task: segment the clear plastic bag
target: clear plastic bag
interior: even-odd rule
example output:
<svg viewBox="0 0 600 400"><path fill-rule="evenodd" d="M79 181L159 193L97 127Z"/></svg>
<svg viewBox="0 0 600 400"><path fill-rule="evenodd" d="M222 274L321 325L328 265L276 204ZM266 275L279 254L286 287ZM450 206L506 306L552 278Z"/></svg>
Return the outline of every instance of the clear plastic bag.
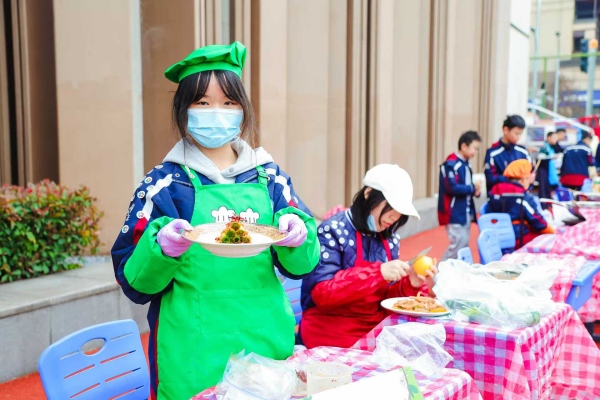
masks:
<svg viewBox="0 0 600 400"><path fill-rule="evenodd" d="M287 365L284 361L277 361L252 353L246 355L242 352L231 356L226 367L222 381L216 386L216 395L218 400L285 400L290 399L295 388L298 380L295 370Z"/></svg>
<svg viewBox="0 0 600 400"><path fill-rule="evenodd" d="M452 260L452 262L442 262L438 267L439 272L436 277L436 284L433 290L441 302L452 311L455 319L483 324L509 330L535 325L539 322L541 317L553 312L555 308L549 289L556 278L558 271L557 265L518 265L499 262L478 268L473 268L469 265L460 261ZM502 271L506 276L513 272L519 277L502 280L491 275L493 270Z"/></svg>
<svg viewBox="0 0 600 400"><path fill-rule="evenodd" d="M376 348L373 354L372 361L384 368L389 369L399 366L408 366L426 376L431 376L440 372L453 358L444 350L443 345L446 339L445 329L441 324L432 325L409 322L403 324L385 327L376 340Z"/></svg>

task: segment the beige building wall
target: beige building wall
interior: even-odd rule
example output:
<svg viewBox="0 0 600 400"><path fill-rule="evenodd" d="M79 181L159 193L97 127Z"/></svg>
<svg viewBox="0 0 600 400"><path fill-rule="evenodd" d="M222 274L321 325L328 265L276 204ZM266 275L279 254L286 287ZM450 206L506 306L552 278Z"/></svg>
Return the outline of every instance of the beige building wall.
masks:
<svg viewBox="0 0 600 400"><path fill-rule="evenodd" d="M527 1L517 0L511 0L510 5L510 24L508 46L507 85L507 113L524 115L527 111L527 103L529 88L530 37L531 38L530 26L531 3Z"/></svg>
<svg viewBox="0 0 600 400"><path fill-rule="evenodd" d="M37 2L33 0L15 0L4 3L0 12L0 27L3 34L0 52L0 184L12 184L25 185L30 182L38 182L44 179L58 180L58 150L55 71L54 58L55 51L54 42L52 2Z"/></svg>
<svg viewBox="0 0 600 400"><path fill-rule="evenodd" d="M470 128L480 131L485 138L485 146L495 140L507 108L507 87L508 33L510 21L510 7L499 1L485 3L475 0L439 2L424 2L383 0L370 2L351 1L345 6L336 1L289 1L261 0L260 5L260 50L259 115L262 143L293 178L297 190L316 214L320 215L337 203L349 204L351 197L360 186L364 171L377 163L397 163L411 174L415 187L415 196L419 198L430 196L437 192L437 167L449 153L455 151L459 135ZM476 170L481 168L482 158L475 160ZM346 60L345 71L331 66L343 64ZM346 28L338 19L349 21ZM344 95L346 108L340 108ZM346 72L346 86L342 81Z"/></svg>
<svg viewBox="0 0 600 400"><path fill-rule="evenodd" d="M573 28L575 16L575 0L548 0L542 1L539 46L539 56L554 56L558 54L557 41L556 32L560 32L560 53L564 55L573 53ZM531 7L530 18L531 27L536 28L537 0L530 0ZM530 46L532 57L534 53L534 35L531 31L530 40ZM548 61L547 70L553 72L556 68L556 63ZM542 79L541 74L543 67L542 61L539 61L538 71L540 71L539 83Z"/></svg>
<svg viewBox="0 0 600 400"><path fill-rule="evenodd" d="M56 70L59 130L60 182L71 187L86 185L99 201L99 207L105 212L101 224L104 250L108 250L122 226L127 207L132 193L143 174L143 128L142 111L140 13L139 1L105 0L54 0L56 58Z"/></svg>
<svg viewBox="0 0 600 400"><path fill-rule="evenodd" d="M414 182L416 199L431 196L437 192L438 166L456 148L459 135L470 128L482 133L485 148L499 135L501 122L507 111L510 3L500 0L482 2L478 0L418 1L408 0L347 1L329 0L177 0L168 4L158 0L105 1L83 0L55 0L57 77L61 182L71 186L87 184L105 212L102 240L110 246L119 230L133 189L144 172L162 160L174 141L170 121L170 103L175 87L162 76L165 68L201 45L239 40L247 44L249 54L243 80L257 111L261 143L292 178L297 192L318 217L336 204L349 204L367 169L380 162L396 163L408 170ZM481 170L483 155L473 163L476 170ZM92 13L94 20L80 17Z"/></svg>
<svg viewBox="0 0 600 400"><path fill-rule="evenodd" d="M167 153L176 142L178 138L171 125L171 104L177 85L168 80L164 76L165 69L174 63L182 59L194 50L196 44L195 34L196 19L194 15L194 2L187 0L171 0L167 2L159 0L141 0L141 16L143 103L144 137L143 145L144 157L144 171L148 171L156 165L161 163Z"/></svg>
<svg viewBox="0 0 600 400"><path fill-rule="evenodd" d="M497 139L501 131L500 127L507 111L507 90L508 43L510 20L510 2L497 0L483 2L462 1L434 2L432 25L432 52L430 80L429 107L430 156L428 163L428 175L429 195L437 192L438 178L437 167L449 153L456 151L459 136L465 131L471 129L478 131L483 139L481 152L471 163L476 172L482 171L485 150Z"/></svg>

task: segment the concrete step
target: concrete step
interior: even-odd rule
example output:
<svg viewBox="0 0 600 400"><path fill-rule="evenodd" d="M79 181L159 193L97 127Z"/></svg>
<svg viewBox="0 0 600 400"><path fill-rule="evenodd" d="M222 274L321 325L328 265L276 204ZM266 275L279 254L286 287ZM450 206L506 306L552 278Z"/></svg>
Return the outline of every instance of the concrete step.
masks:
<svg viewBox="0 0 600 400"><path fill-rule="evenodd" d="M0 346L0 383L36 371L39 356L48 345L75 331L93 325L120 319L133 319L137 322L141 332L149 331L146 319L147 307L134 304L124 296L114 277L112 264L99 264L57 274L0 285Z"/></svg>

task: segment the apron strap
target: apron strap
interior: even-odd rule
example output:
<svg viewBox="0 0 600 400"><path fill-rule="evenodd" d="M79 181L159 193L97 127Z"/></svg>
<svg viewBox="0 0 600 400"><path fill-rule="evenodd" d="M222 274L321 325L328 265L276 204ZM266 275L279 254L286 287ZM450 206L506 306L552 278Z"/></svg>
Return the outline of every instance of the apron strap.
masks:
<svg viewBox="0 0 600 400"><path fill-rule="evenodd" d="M356 234L356 255L357 259L355 263L360 263L364 262L363 251L362 239L362 235L357 229Z"/></svg>
<svg viewBox="0 0 600 400"><path fill-rule="evenodd" d="M191 170L187 165L181 165L182 168L186 173L190 179L191 183L197 188L203 186L200 180L193 170ZM268 175L265 170L262 166L257 166L256 169L258 173L258 183L267 187L269 179Z"/></svg>
<svg viewBox="0 0 600 400"><path fill-rule="evenodd" d="M262 166L257 166L256 169L258 173L258 183L267 187L269 179L268 175L265 170Z"/></svg>
<svg viewBox="0 0 600 400"><path fill-rule="evenodd" d="M356 263L360 263L364 262L363 251L363 245L362 234L358 231L356 231ZM389 246L389 242L380 234L381 239L387 256L387 261L392 261L392 257L391 250Z"/></svg>
<svg viewBox="0 0 600 400"><path fill-rule="evenodd" d="M389 246L389 242L380 234L380 237L382 241L388 260L388 261L392 261L392 257L391 250Z"/></svg>
<svg viewBox="0 0 600 400"><path fill-rule="evenodd" d="M180 165L182 168L186 173L190 179L190 182L193 184L194 188L199 189L197 188L202 187L202 184L196 173L187 166L185 165Z"/></svg>

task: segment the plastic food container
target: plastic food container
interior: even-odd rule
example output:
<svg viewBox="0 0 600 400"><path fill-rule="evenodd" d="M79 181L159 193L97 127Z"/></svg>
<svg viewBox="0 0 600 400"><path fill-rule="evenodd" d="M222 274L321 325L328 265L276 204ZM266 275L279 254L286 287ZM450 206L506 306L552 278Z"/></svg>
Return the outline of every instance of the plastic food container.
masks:
<svg viewBox="0 0 600 400"><path fill-rule="evenodd" d="M326 390L352 383L352 369L347 365L336 363L316 362L308 365L307 370L307 393L309 396Z"/></svg>

